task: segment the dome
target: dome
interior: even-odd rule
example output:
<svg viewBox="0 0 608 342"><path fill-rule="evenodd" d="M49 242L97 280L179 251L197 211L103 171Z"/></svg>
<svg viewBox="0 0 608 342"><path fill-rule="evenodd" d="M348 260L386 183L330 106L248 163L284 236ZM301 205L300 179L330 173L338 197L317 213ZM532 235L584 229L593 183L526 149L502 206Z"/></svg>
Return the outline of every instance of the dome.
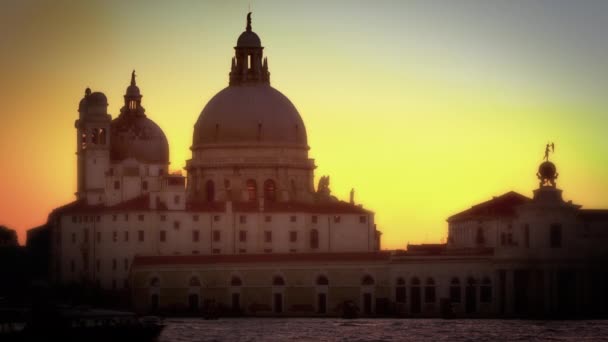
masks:
<svg viewBox="0 0 608 342"><path fill-rule="evenodd" d="M255 32L251 31L244 31L239 37L237 41L237 47L261 47L261 41L259 37Z"/></svg>
<svg viewBox="0 0 608 342"><path fill-rule="evenodd" d="M82 111L88 112L88 108L95 109L100 109L104 110L108 105L107 97L101 92L93 92L91 93L89 87L85 92L85 97L83 97L79 104L79 112L84 112Z"/></svg>
<svg viewBox="0 0 608 342"><path fill-rule="evenodd" d="M307 146L307 138L304 123L297 110L290 100L280 92L267 84L250 84L252 85L229 86L218 93L209 101L201 113L195 125L193 141L193 147L202 144L225 143L274 143Z"/></svg>
<svg viewBox="0 0 608 342"><path fill-rule="evenodd" d="M121 161L129 158L133 158L141 162L155 164L169 164L169 147L167 139L165 135L159 126L151 120L144 116L122 115L112 121L111 126L111 146L110 155L112 161Z"/></svg>
<svg viewBox="0 0 608 342"><path fill-rule="evenodd" d="M545 179L552 179L556 178L556 167L553 163L549 161L544 161L539 167L538 172L541 177Z"/></svg>

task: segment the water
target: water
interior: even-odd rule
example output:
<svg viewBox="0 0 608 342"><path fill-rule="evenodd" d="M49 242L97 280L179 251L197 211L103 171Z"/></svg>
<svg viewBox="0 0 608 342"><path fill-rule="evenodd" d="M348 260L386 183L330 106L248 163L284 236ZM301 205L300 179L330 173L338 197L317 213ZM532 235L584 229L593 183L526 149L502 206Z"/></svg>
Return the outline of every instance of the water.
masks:
<svg viewBox="0 0 608 342"><path fill-rule="evenodd" d="M435 342L448 341L452 342L457 341L608 341L608 321L533 321L511 320L451 320L429 319L358 319L354 320L332 319L258 319L254 318L207 320L187 318L183 319L166 319L168 325L160 337L160 342L233 341L269 342L322 341L375 342L396 341L431 341Z"/></svg>

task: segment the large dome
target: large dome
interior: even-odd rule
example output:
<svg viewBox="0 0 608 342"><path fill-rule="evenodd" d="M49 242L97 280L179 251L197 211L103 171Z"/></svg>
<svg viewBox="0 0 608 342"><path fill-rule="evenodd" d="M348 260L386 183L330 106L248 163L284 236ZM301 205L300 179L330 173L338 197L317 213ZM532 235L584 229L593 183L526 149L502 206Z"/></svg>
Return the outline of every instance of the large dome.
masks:
<svg viewBox="0 0 608 342"><path fill-rule="evenodd" d="M169 147L167 139L165 135L159 126L151 120L144 116L134 116L122 115L112 121L111 126L111 160L118 161L133 158L141 162L153 164L169 164Z"/></svg>
<svg viewBox="0 0 608 342"><path fill-rule="evenodd" d="M197 121L194 129L193 146L204 144L248 143L252 144L259 143L274 143L307 146L307 138L304 123L297 110L290 100L280 92L267 84L249 84L227 87L214 96L204 108Z"/></svg>

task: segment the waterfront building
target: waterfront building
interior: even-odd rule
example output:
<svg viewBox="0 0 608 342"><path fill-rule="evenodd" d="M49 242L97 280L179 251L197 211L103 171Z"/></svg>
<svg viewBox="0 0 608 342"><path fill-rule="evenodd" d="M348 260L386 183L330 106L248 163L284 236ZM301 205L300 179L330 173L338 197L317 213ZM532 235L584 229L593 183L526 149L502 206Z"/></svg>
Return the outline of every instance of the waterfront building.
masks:
<svg viewBox="0 0 608 342"><path fill-rule="evenodd" d="M270 85L270 71L259 36L253 31L249 14L246 29L238 38L229 73L229 84L207 103L194 125L191 160L186 161L185 174L169 172L169 144L162 130L149 117L142 105L142 95L133 71L120 114L112 120L105 94L87 89L79 105L79 116L76 122L78 173L76 201L54 210L49 217L51 274L56 284L80 284L130 294L133 307L140 312L156 311L197 314L214 305L227 314L307 316L340 316L346 303L356 304L362 316L393 315L420 317L440 316L605 315L608 311L608 272L605 267L608 237L608 210L587 210L564 199L556 186L557 170L547 154L537 173L541 183L531 198L512 192L494 198L448 218L447 244L408 246L406 251L382 251L373 213L353 201L342 201L331 195L329 177L323 176L314 188L314 160L309 158L306 128L300 113L288 98Z"/></svg>

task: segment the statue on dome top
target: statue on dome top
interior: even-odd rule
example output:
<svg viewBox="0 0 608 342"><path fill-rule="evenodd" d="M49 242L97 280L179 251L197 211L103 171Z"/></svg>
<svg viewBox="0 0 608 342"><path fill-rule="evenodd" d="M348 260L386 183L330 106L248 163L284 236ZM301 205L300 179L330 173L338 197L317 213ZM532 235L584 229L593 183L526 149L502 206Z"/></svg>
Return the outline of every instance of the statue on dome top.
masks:
<svg viewBox="0 0 608 342"><path fill-rule="evenodd" d="M547 161L549 160L549 154L550 152L554 153L555 151L555 146L553 142L547 144L545 149L544 160Z"/></svg>

